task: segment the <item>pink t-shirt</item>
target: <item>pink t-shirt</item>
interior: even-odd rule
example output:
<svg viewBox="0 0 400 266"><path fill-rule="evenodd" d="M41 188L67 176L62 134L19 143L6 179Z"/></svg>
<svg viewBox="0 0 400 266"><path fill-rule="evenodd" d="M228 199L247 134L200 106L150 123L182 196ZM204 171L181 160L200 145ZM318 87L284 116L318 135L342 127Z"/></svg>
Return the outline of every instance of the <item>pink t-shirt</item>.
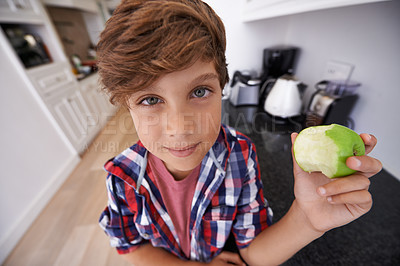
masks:
<svg viewBox="0 0 400 266"><path fill-rule="evenodd" d="M201 163L194 169L190 173L187 177L179 181L175 180L166 168L164 164L160 159L149 152L148 155L148 161L152 172L153 172L164 203L171 218L180 241L181 247L184 253L188 257L190 257L190 244L189 223L190 219L191 205L195 190L196 185L200 170Z"/></svg>

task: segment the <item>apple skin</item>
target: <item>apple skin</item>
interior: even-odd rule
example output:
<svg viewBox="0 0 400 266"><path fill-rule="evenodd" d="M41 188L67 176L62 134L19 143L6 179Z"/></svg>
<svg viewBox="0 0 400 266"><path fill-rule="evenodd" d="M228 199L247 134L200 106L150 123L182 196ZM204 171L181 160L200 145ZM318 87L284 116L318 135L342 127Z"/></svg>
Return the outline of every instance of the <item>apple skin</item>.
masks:
<svg viewBox="0 0 400 266"><path fill-rule="evenodd" d="M336 124L330 124L332 125L316 126L307 128L301 131L297 137L293 146L293 151L296 162L304 171L311 172L320 171L328 177L333 178L346 176L352 174L356 171L347 167L346 162L347 158L353 156L360 156L365 154L365 146L363 141L357 133L346 127Z"/></svg>

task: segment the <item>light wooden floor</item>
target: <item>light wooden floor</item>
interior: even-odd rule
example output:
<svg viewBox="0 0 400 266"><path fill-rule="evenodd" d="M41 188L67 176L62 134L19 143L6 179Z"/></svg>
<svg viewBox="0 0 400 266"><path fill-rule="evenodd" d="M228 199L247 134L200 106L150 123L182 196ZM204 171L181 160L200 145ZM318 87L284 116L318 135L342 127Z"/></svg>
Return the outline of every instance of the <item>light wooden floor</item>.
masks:
<svg viewBox="0 0 400 266"><path fill-rule="evenodd" d="M115 117L110 120L83 156L82 160L34 223L4 263L5 266L13 265L20 266L36 265L40 266L53 265L65 265L72 266L77 265L94 266L111 265L128 265L109 244L108 238L98 225L98 219L107 202L105 182L106 174L103 168L104 163L110 158L118 154L123 150L136 142L137 138L131 119L128 112L120 110Z"/></svg>

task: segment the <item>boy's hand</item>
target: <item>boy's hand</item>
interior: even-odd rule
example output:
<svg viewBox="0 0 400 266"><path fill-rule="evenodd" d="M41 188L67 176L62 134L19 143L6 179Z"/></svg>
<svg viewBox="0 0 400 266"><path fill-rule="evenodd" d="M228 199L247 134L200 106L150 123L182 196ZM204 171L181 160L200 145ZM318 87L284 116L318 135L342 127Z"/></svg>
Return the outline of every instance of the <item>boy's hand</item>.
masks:
<svg viewBox="0 0 400 266"><path fill-rule="evenodd" d="M208 265L214 265L212 266L223 265L241 265L245 266L246 264L243 262L238 254L226 251L223 251L211 261Z"/></svg>
<svg viewBox="0 0 400 266"><path fill-rule="evenodd" d="M312 229L323 233L333 228L341 226L350 222L356 219L369 211L372 205L372 199L368 189L370 184L369 177L375 175L382 169L382 165L380 161L374 158L365 155L363 156L351 157L347 159L347 166L358 171L350 176L334 179L330 179L318 172L308 173L300 169L293 157L293 169L295 180L294 192L297 204L305 215ZM373 149L377 142L374 136L366 134L360 134L365 144L367 154ZM291 134L292 144L297 136L297 133Z"/></svg>

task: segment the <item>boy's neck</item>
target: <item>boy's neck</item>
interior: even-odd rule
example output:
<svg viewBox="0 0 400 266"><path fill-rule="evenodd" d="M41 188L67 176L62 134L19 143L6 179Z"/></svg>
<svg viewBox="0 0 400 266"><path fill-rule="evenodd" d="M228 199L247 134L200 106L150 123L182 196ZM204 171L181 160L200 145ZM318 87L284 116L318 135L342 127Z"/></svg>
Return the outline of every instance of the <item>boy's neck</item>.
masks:
<svg viewBox="0 0 400 266"><path fill-rule="evenodd" d="M172 176L176 181L180 181L185 179L195 168L189 170L185 170L171 169L171 167L167 167L169 166L163 161L162 162L166 169Z"/></svg>
<svg viewBox="0 0 400 266"><path fill-rule="evenodd" d="M183 171L176 171L172 172L167 168L171 175L173 176L176 181L180 181L185 179L191 172L193 170Z"/></svg>

